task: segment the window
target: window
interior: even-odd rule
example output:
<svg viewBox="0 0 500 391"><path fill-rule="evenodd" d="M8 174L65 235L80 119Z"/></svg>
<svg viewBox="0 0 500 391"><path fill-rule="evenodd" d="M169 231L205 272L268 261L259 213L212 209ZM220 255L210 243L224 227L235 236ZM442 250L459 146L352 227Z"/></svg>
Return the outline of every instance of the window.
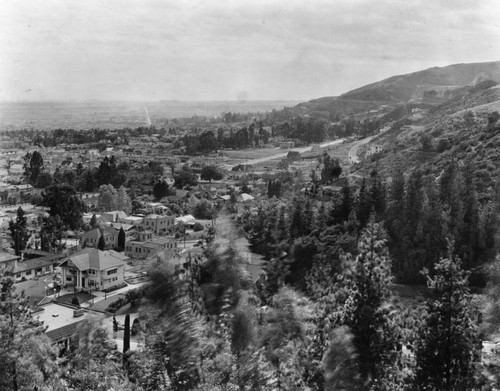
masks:
<svg viewBox="0 0 500 391"><path fill-rule="evenodd" d="M27 270L25 273L26 277L27 276L32 274L32 270Z"/></svg>
<svg viewBox="0 0 500 391"><path fill-rule="evenodd" d="M72 277L68 275L67 277L66 275L66 281L72 281Z"/></svg>
<svg viewBox="0 0 500 391"><path fill-rule="evenodd" d="M116 274L117 274L117 268L113 269L107 271L107 275Z"/></svg>
<svg viewBox="0 0 500 391"><path fill-rule="evenodd" d="M96 275L97 273L98 272L94 269L89 269L89 271L88 271L90 275Z"/></svg>

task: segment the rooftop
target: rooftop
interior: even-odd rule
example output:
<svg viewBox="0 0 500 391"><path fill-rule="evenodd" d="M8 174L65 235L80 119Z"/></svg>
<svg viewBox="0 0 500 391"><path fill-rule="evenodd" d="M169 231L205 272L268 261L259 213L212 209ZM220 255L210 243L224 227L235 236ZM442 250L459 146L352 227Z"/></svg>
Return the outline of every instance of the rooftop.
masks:
<svg viewBox="0 0 500 391"><path fill-rule="evenodd" d="M98 312L83 309L83 315L78 317L74 317L74 313L75 307L58 303L52 302L40 307L43 310L33 313L34 318L44 322L47 327L46 332L49 337L55 342L70 336L76 331L78 323L85 319L92 317L102 317L106 315Z"/></svg>
<svg viewBox="0 0 500 391"><path fill-rule="evenodd" d="M86 248L74 254L60 265L71 263L80 270L82 271L90 269L101 270L105 270L114 267L124 266L127 263L123 261L129 257L123 259L123 255L111 250L107 251L103 251L93 248Z"/></svg>
<svg viewBox="0 0 500 391"><path fill-rule="evenodd" d="M28 270L36 269L40 268L54 264L58 260L63 258L66 256L59 254L50 254L46 255L42 255L38 257L34 258L26 259L17 263L15 270L16 273Z"/></svg>
<svg viewBox="0 0 500 391"><path fill-rule="evenodd" d="M6 262L15 260L20 258L20 257L10 253L2 251L0 251L0 262Z"/></svg>

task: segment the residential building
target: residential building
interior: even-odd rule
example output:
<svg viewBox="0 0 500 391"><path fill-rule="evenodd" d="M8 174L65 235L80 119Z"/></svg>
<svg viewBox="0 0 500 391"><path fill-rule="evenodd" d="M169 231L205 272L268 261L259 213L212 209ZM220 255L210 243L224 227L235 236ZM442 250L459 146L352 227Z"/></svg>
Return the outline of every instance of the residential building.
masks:
<svg viewBox="0 0 500 391"><path fill-rule="evenodd" d="M87 247L91 247L96 248L98 247L99 240L101 236L104 236L105 246L106 249L110 248L112 249L118 247L118 232L115 228L111 227L104 227L102 230L98 228L92 230L84 233L80 236L81 243Z"/></svg>
<svg viewBox="0 0 500 391"><path fill-rule="evenodd" d="M92 248L85 248L69 257L60 264L62 271L62 284L65 286L74 286L78 290L103 290L120 284L124 282L124 271L128 257L122 254L112 250L103 251Z"/></svg>
<svg viewBox="0 0 500 391"><path fill-rule="evenodd" d="M151 232L139 232L136 240L127 241L125 245L125 255L133 259L145 259L157 254L164 250L172 250L174 253L177 249L177 239L173 236L165 236L158 238L153 238Z"/></svg>
<svg viewBox="0 0 500 391"><path fill-rule="evenodd" d="M54 273L55 269L63 258L66 256L62 254L55 254L43 251L31 249L21 250L22 255L22 259L17 261L13 271L16 281L33 279L47 274Z"/></svg>
<svg viewBox="0 0 500 391"><path fill-rule="evenodd" d="M372 144L367 147L366 148L365 156L369 156L383 151L383 146L381 145L376 144Z"/></svg>
<svg viewBox="0 0 500 391"><path fill-rule="evenodd" d="M175 227L174 226L175 217L173 216L151 214L144 217L143 224L144 229L153 231L156 235L165 234Z"/></svg>
<svg viewBox="0 0 500 391"><path fill-rule="evenodd" d="M21 258L11 253L9 253L4 251L0 251L0 271L7 272L13 272L17 263L17 261Z"/></svg>
<svg viewBox="0 0 500 391"><path fill-rule="evenodd" d="M101 216L101 219L108 222L119 222L121 218L122 219L126 218L127 216L126 212L120 211L111 211L109 212L103 212Z"/></svg>
<svg viewBox="0 0 500 391"><path fill-rule="evenodd" d="M128 224L135 226L136 228L141 227L143 222L144 218L143 216L137 216L133 215L135 216L128 216L123 218L119 218L117 223Z"/></svg>
<svg viewBox="0 0 500 391"><path fill-rule="evenodd" d="M106 315L102 312L94 311L87 309L78 309L73 306L57 302L52 302L47 304L40 306L38 310L33 313L33 317L43 322L47 328L45 332L50 339L53 345L57 345L59 352L59 356L64 355L70 347L71 339L76 333L81 322L86 319L92 318L111 319L110 315Z"/></svg>

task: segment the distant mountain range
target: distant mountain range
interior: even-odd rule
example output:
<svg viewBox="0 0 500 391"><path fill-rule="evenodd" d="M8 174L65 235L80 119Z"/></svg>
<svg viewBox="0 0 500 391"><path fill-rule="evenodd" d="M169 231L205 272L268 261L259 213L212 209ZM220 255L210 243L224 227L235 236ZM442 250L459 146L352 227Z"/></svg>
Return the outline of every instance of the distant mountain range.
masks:
<svg viewBox="0 0 500 391"><path fill-rule="evenodd" d="M392 105L409 102L427 105L438 105L474 88L477 84L487 81L500 82L500 61L492 62L461 64L457 64L444 67L435 67L408 74L395 76L353 90L336 97L324 97L299 104L293 108L297 114L342 115L361 112L378 108L382 105Z"/></svg>

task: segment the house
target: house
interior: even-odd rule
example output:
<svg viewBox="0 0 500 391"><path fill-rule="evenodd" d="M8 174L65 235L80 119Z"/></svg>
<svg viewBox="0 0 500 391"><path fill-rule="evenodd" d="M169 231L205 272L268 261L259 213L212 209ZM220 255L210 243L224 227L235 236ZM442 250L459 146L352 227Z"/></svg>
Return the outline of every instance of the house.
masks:
<svg viewBox="0 0 500 391"><path fill-rule="evenodd" d="M118 231L114 228L110 227L106 227L102 229L97 228L92 230L84 233L80 236L81 243L88 247L92 247L97 248L100 237L104 235L105 248L116 248L118 245Z"/></svg>
<svg viewBox="0 0 500 391"><path fill-rule="evenodd" d="M86 248L75 253L60 264L62 271L62 284L65 286L74 286L78 290L103 290L124 283L124 271L128 257L122 254L112 250L103 251L92 248Z"/></svg>
<svg viewBox="0 0 500 391"><path fill-rule="evenodd" d="M84 213L82 216L82 220L84 224L90 224L91 221L93 216L94 216L94 213ZM96 218L96 222L99 218L100 220L101 215L99 214L95 214Z"/></svg>
<svg viewBox="0 0 500 391"><path fill-rule="evenodd" d="M190 214L175 218L175 224L181 223L185 225L193 224L194 226L195 218ZM228 197L230 198L229 195Z"/></svg>
<svg viewBox="0 0 500 391"><path fill-rule="evenodd" d="M143 223L142 225L144 229L153 231L156 235L165 234L169 231L174 228L175 217L173 216L151 214L144 217Z"/></svg>
<svg viewBox="0 0 500 391"><path fill-rule="evenodd" d="M241 194L237 196L238 203L239 202L246 202L253 201L254 199L254 197L246 193L241 193Z"/></svg>
<svg viewBox="0 0 500 391"><path fill-rule="evenodd" d="M7 272L13 272L18 260L20 259L20 257L10 253L4 251L0 251L0 271Z"/></svg>
<svg viewBox="0 0 500 391"><path fill-rule="evenodd" d="M9 175L13 176L20 177L24 174L24 171L23 164L12 164L9 169Z"/></svg>
<svg viewBox="0 0 500 391"><path fill-rule="evenodd" d="M135 226L136 228L141 227L143 222L144 218L143 216L126 216L128 217L118 219L118 223L127 224Z"/></svg>
<svg viewBox="0 0 500 391"><path fill-rule="evenodd" d="M121 219L123 219L127 217L126 213L122 211L111 211L109 212L103 212L101 216L101 219L108 222L117 222Z"/></svg>
<svg viewBox="0 0 500 391"><path fill-rule="evenodd" d="M33 279L43 275L53 273L58 265L61 259L65 258L65 255L59 254L55 254L43 251L31 249L21 250L22 255L22 259L18 260L16 263L13 271L16 281L20 281L24 279Z"/></svg>
<svg viewBox="0 0 500 391"><path fill-rule="evenodd" d="M107 316L102 313L85 309L78 309L72 306L61 303L53 302L41 306L39 310L33 313L33 317L43 322L47 328L45 332L50 339L53 345L57 346L59 351L59 355L63 355L70 347L71 339L76 333L81 322L85 319L93 317L105 318Z"/></svg>
<svg viewBox="0 0 500 391"><path fill-rule="evenodd" d="M130 240L125 243L125 253L129 258L136 259L143 259L148 258L161 252L164 250L170 250L174 252L177 250L177 241L174 236L166 236L158 238L152 238L152 232L139 232L136 240Z"/></svg>
<svg viewBox="0 0 500 391"><path fill-rule="evenodd" d="M121 229L125 230L124 231L126 236L130 236L131 235L136 231L136 227L133 225L121 223L105 223L107 227L108 227L112 228L116 230L116 235L117 237L120 230Z"/></svg>
<svg viewBox="0 0 500 391"><path fill-rule="evenodd" d="M378 144L372 144L371 146L370 144L369 150L367 150L366 154L367 156L372 155L376 153L382 152L383 148L383 146Z"/></svg>

